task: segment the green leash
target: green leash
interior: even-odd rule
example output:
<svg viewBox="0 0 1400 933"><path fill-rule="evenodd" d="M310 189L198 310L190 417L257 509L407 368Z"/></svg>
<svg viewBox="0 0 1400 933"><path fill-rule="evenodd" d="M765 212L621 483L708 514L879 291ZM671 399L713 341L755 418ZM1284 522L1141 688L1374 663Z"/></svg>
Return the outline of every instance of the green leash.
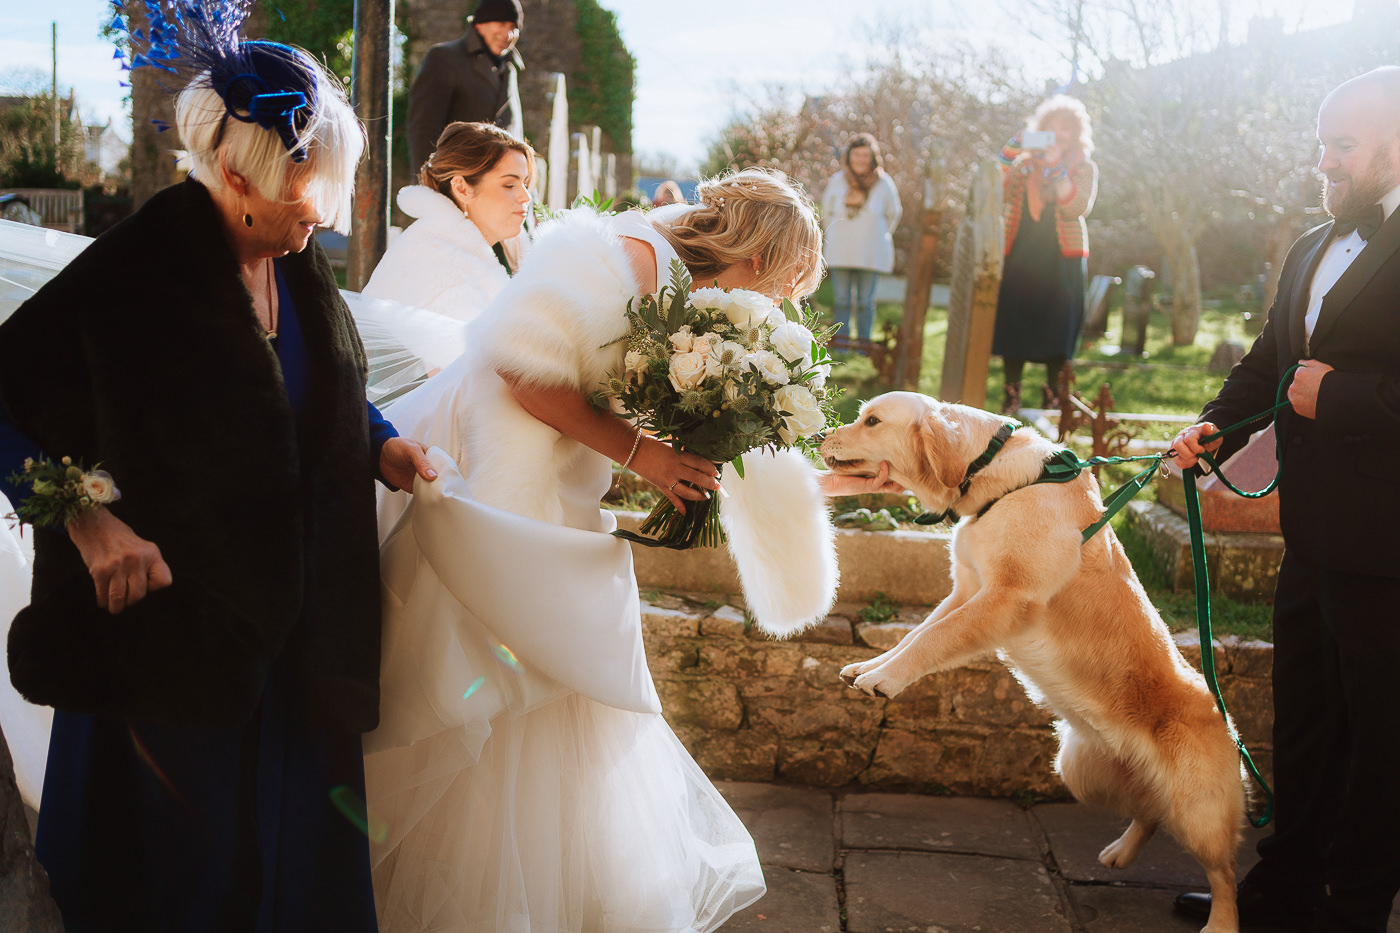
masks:
<svg viewBox="0 0 1400 933"><path fill-rule="evenodd" d="M1217 678L1213 655L1209 584L1203 530L1196 479L1203 473L1198 465L1182 471L1191 546L1202 673L1250 775L1265 792L1265 810L1259 818L1249 818L1254 827L1263 827L1271 821L1275 804L1274 793L1259 772L1238 732L1230 721ZM1174 455L1170 450L1162 454L1127 458L1092 458L1080 467L1151 459L1152 464L1104 499L1105 515L1084 531L1082 540L1086 542L1139 492L1165 459ZM1289 405L1285 398L1287 386L1300 364L1295 364L1286 371L1279 384L1274 406L1215 433L1198 439L1203 444L1207 444L1270 416ZM1200 456L1232 492L1243 497L1255 499L1268 495L1276 488L1281 476L1281 455L1279 469L1265 489L1254 492L1242 490L1228 480L1211 454L1204 451ZM1276 454L1280 439L1276 432Z"/></svg>

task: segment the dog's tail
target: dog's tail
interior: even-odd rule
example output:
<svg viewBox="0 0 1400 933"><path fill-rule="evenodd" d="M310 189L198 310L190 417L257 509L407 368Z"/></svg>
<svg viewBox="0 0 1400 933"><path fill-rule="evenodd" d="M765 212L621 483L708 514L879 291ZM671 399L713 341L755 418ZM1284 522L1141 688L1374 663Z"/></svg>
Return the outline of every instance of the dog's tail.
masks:
<svg viewBox="0 0 1400 933"><path fill-rule="evenodd" d="M764 631L777 637L788 637L822 618L834 604L839 576L835 550L835 534L826 500L818 484L816 469L800 451L788 449L776 452L755 451L743 456L744 478L740 479L731 464L723 468L722 483L730 496L720 501L720 515L737 568L750 614Z"/></svg>

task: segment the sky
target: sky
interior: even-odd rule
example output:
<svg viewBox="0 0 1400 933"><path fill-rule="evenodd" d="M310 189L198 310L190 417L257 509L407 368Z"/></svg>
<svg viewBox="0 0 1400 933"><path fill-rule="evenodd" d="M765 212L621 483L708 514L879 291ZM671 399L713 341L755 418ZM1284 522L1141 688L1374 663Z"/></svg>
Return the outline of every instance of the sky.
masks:
<svg viewBox="0 0 1400 933"><path fill-rule="evenodd" d="M769 85L781 85L792 92L821 93L867 60L883 32L893 28L966 41L977 47L998 44L1024 63L1027 75L1035 81L1068 79L1068 69L1050 45L1035 38L1017 0L882 0L878 5L839 0L704 0L600 0L616 14L623 39L637 59L637 95L634 113L634 151L667 156L683 170L695 169L721 128L751 99L764 96ZM88 123L112 121L121 136L131 138L113 47L97 35L110 7L108 0L3 0L0 4L0 94L48 87L51 67L51 22L58 24L58 79L62 96L75 88L81 115ZM1286 31L1341 22L1350 17L1351 0L1232 0L1236 34L1254 15L1279 16ZM1214 0L1175 0L1188 6L1215 9ZM878 21L865 11L878 8Z"/></svg>

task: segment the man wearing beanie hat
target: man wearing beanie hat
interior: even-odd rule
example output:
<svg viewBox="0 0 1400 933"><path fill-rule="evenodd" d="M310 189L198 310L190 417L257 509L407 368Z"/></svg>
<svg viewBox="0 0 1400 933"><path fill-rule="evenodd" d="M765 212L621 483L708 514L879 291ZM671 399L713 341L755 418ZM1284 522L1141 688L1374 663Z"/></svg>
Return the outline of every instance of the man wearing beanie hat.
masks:
<svg viewBox="0 0 1400 933"><path fill-rule="evenodd" d="M523 139L521 108L518 93L518 73L525 67L515 45L524 22L520 0L479 0L463 37L430 47L411 85L408 110L408 129L410 152L410 174L415 176L434 150L438 137L447 124L458 121L492 123Z"/></svg>

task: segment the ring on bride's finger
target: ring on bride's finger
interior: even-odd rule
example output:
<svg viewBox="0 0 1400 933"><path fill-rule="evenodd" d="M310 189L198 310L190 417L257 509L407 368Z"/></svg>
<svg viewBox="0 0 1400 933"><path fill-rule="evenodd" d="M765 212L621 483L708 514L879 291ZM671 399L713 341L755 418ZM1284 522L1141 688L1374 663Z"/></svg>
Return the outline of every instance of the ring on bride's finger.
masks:
<svg viewBox="0 0 1400 933"><path fill-rule="evenodd" d="M677 480L671 484L667 487L669 492L674 492L676 486L681 481Z"/></svg>

